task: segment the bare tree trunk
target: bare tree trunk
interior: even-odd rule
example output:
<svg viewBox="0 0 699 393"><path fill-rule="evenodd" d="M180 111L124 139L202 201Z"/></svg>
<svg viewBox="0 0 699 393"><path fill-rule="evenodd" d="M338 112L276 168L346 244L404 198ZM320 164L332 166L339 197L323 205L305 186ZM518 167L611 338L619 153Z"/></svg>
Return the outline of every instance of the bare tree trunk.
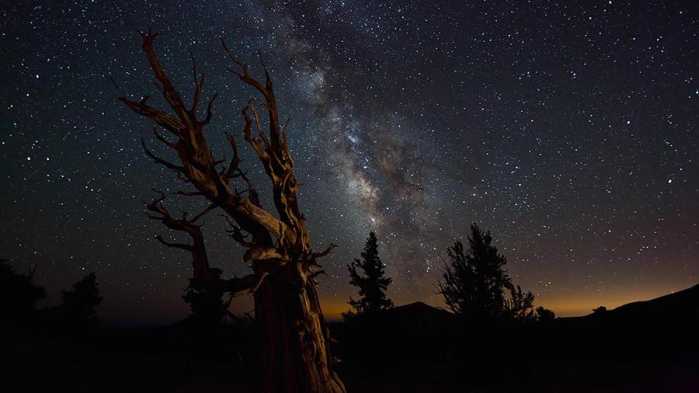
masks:
<svg viewBox="0 0 699 393"><path fill-rule="evenodd" d="M262 362L264 373L260 390L264 393L342 393L346 391L342 382L332 370L332 361L328 345L329 339L324 319L320 307L316 285L312 280L306 280L297 274L293 266L267 278L255 295L255 306L256 320L260 325L263 345Z"/></svg>
<svg viewBox="0 0 699 393"><path fill-rule="evenodd" d="M263 374L260 389L262 393L346 393L345 387L332 369L332 358L328 347L329 335L323 318L314 277L322 272L316 260L328 254L334 248L332 244L322 252L313 252L311 241L297 198L300 185L294 174L294 163L288 147L286 125L281 125L272 81L266 67L264 83L254 78L247 65L238 60L224 44L224 48L235 67L228 69L244 83L254 88L262 98L267 117L266 123L257 111L253 99L243 109L243 137L256 154L271 183L275 214L263 208L257 192L241 167L235 136L227 136L233 155L228 164L222 159L215 159L204 132L212 117L215 95L209 99L203 119L198 110L205 78L198 73L194 60L192 68L194 87L191 105L186 105L158 58L154 45L157 33L143 33L143 49L155 77L155 82L170 110L164 111L150 105L147 96L136 102L124 96L120 98L129 108L157 124L166 134L154 129L153 134L162 144L176 153L179 163L171 162L156 155L143 145L146 154L156 162L175 172L179 179L193 186L194 190L178 191L177 195L208 200L209 206L191 219L185 214L179 219L172 216L162 203L165 194L147 206L151 219L159 220L170 229L189 233L193 244L173 243L157 237L164 245L189 251L193 258L194 279L198 285L232 293L249 290L254 294L256 318L263 344L261 351ZM243 261L252 267L253 273L245 277L222 280L209 265L198 220L214 208L224 211L231 227L231 238L246 249Z"/></svg>

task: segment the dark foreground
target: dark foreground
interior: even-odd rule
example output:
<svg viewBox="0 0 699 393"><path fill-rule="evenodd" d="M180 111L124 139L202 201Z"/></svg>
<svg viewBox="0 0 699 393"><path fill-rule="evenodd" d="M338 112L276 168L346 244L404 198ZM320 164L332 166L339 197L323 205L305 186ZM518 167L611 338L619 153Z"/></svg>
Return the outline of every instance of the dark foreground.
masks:
<svg viewBox="0 0 699 393"><path fill-rule="evenodd" d="M450 313L418 303L398 308L369 320L333 324L334 352L338 358L337 366L350 392L503 392L560 392L699 393L699 342L697 330L698 309L684 305L682 317L671 318L662 314L648 320L646 304L640 312L620 316L611 312L609 316L568 319L516 328L471 329L456 321ZM251 322L243 320L214 331L203 332L187 323L158 328L101 328L79 333L45 327L4 325L2 329L3 345L3 391L134 392L252 392L256 376L255 329ZM667 310L671 305L666 304L659 308Z"/></svg>

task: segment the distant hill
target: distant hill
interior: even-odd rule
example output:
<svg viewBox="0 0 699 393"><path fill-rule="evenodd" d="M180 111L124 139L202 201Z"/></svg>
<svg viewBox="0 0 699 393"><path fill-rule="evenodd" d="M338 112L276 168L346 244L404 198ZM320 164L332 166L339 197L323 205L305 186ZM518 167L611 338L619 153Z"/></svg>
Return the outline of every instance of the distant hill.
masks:
<svg viewBox="0 0 699 393"><path fill-rule="evenodd" d="M428 305L422 302L417 302L409 304L395 307L379 314L375 317L382 325L399 331L404 335L421 336L425 335L442 334L451 329L452 323L455 317L451 312Z"/></svg>
<svg viewBox="0 0 699 393"><path fill-rule="evenodd" d="M649 300L629 303L610 310L581 317L559 318L559 322L566 327L626 327L630 326L643 327L659 327L668 328L675 327L683 329L691 327L699 327L699 284L690 288Z"/></svg>
<svg viewBox="0 0 699 393"><path fill-rule="evenodd" d="M632 302L604 312L591 314L579 317L568 317L558 318L553 326L565 328L587 328L602 327L606 328L623 327L645 327L682 328L699 327L699 284L692 287L653 299L645 301ZM457 317L451 312L431 306L421 302L416 302L389 309L366 318L358 324L374 327L379 325L381 331L388 331L398 335L402 338L412 338L458 334L463 327L455 322Z"/></svg>
<svg viewBox="0 0 699 393"><path fill-rule="evenodd" d="M393 338L397 335L414 337L427 336L437 336L452 332L455 318L455 315L450 312L426 304L422 302L416 302L409 304L395 307L375 314L358 316L353 318L349 325L353 328L378 330L384 332L389 332Z"/></svg>
<svg viewBox="0 0 699 393"><path fill-rule="evenodd" d="M452 313L420 302L416 302L369 315L354 316L350 321L333 324L334 335L340 344L340 356L362 364L369 368L380 369L384 368L371 362L396 365L408 362L413 367L446 356L450 349L450 344L458 333L458 324L454 323L455 317Z"/></svg>

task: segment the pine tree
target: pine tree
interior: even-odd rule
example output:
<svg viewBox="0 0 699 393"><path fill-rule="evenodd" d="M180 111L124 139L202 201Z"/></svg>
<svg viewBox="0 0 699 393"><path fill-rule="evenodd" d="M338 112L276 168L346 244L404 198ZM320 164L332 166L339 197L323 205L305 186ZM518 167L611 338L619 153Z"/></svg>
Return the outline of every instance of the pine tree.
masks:
<svg viewBox="0 0 699 393"><path fill-rule="evenodd" d="M504 293L504 289L511 286L510 279L504 269L506 259L492 243L490 232L484 232L474 223L471 227L471 234L468 239L470 248L466 254L462 243L458 241L447 250L450 263L446 266L443 279L439 284L440 293L444 296L446 304L457 314L476 322L491 322L504 316L506 311L507 303Z"/></svg>
<svg viewBox="0 0 699 393"><path fill-rule="evenodd" d="M386 290L393 280L385 275L385 267L379 256L378 249L378 240L373 230L369 235L360 259L355 259L348 267L351 279L350 283L359 289L360 299L356 300L350 298L349 303L355 311L360 314L365 313L370 313L391 308L393 305L392 301L386 296Z"/></svg>
<svg viewBox="0 0 699 393"><path fill-rule="evenodd" d="M72 289L62 291L62 303L61 307L66 323L76 326L85 327L94 324L97 320L97 315L96 308L102 301L96 279L95 273L90 273L72 285Z"/></svg>
<svg viewBox="0 0 699 393"><path fill-rule="evenodd" d="M26 322L36 317L36 303L45 298L46 294L44 288L35 284L33 278L33 272L26 274L17 273L8 260L0 259L0 306L3 311L0 315L0 321L7 320L15 322Z"/></svg>

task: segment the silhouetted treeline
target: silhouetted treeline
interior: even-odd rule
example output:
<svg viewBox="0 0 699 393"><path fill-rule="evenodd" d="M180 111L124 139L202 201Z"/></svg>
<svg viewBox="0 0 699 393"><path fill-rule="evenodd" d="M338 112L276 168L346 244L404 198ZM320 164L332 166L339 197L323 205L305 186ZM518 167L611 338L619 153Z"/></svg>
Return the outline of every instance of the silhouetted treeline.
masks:
<svg viewBox="0 0 699 393"><path fill-rule="evenodd" d="M61 303L55 306L39 308L36 303L46 298L46 290L34 281L34 270L27 273L18 273L8 260L0 260L0 300L4 312L0 313L0 318L10 323L21 325L47 326L58 329L65 329L80 335L88 329L93 328L98 324L97 308L102 301L95 273L90 273L72 285L72 288L61 292Z"/></svg>
<svg viewBox="0 0 699 393"><path fill-rule="evenodd" d="M456 313L419 303L381 309L329 324L336 365L351 392L459 392L478 391L496 393L515 392L694 392L699 383L698 347L695 332L699 325L699 286L645 302L638 302L608 310L602 306L586 317L556 318L553 312L542 307L533 308L534 296L511 282L505 270L505 257L497 251L489 234L473 226L468 247L450 246L450 269L473 269L461 275L469 280L452 280L455 288L464 290L453 297L469 313ZM165 392L224 391L250 392L259 370L259 330L252 316L236 316L227 312L226 299L218 295L205 298L189 298L193 315L171 326L126 329L95 325L101 297L95 274L88 274L63 292L60 305L44 309L37 305L45 293L30 273L19 273L4 261L0 267L1 295L11 313L3 314L41 328L5 330L5 353L12 361L5 381L21 381L26 392L51 389L112 392L133 391ZM201 323L195 304L216 304L216 323ZM376 251L371 236L364 253L374 263L380 260ZM488 309L464 301L486 295Z"/></svg>

